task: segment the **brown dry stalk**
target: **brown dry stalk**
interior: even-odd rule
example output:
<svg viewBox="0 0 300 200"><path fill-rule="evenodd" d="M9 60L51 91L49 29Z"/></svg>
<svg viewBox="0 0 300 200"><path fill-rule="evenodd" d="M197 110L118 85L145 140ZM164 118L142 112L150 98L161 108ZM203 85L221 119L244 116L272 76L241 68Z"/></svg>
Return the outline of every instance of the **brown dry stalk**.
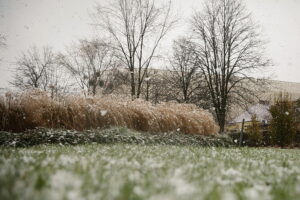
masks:
<svg viewBox="0 0 300 200"><path fill-rule="evenodd" d="M219 127L216 124L212 116L209 112L190 104L164 103L157 105L152 105L151 103L138 99L134 101L124 98L110 96L100 97L95 97L65 96L55 100L51 99L47 94L39 91L29 91L19 94L8 93L0 99L0 110L1 130L12 131L22 131L36 127L59 128L78 130L82 130L98 128L103 128L111 126L122 126L139 131L152 132L167 132L176 130L186 134L193 134L210 135L218 132Z"/></svg>

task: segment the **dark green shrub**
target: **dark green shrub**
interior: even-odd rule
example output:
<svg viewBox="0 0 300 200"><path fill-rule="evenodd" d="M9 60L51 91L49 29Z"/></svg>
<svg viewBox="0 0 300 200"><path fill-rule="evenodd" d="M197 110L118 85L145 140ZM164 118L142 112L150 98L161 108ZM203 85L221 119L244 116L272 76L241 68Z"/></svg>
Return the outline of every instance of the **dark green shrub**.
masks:
<svg viewBox="0 0 300 200"><path fill-rule="evenodd" d="M254 146L258 146L262 144L263 142L263 137L261 129L260 125L261 126L259 121L257 121L256 115L253 115L251 118L251 124L248 128L246 133L248 137L248 145Z"/></svg>
<svg viewBox="0 0 300 200"><path fill-rule="evenodd" d="M165 145L180 145L203 146L230 147L234 145L231 139L224 135L212 135L208 136L200 135L185 134L178 132L160 133L156 132L152 133L147 132L138 132L122 127L112 127L105 129L97 129L81 131L57 129L38 128L16 133L3 131L0 131L0 147L27 147L36 145L49 144L71 145L86 144L92 144L96 143L101 144L111 144L120 143L129 144L152 145L158 144Z"/></svg>
<svg viewBox="0 0 300 200"><path fill-rule="evenodd" d="M272 116L272 119L270 125L270 130L273 144L278 145L282 147L290 144L294 141L296 133L295 113L295 109L294 104L291 100L288 94L280 93L275 99L275 103L270 108L270 112Z"/></svg>

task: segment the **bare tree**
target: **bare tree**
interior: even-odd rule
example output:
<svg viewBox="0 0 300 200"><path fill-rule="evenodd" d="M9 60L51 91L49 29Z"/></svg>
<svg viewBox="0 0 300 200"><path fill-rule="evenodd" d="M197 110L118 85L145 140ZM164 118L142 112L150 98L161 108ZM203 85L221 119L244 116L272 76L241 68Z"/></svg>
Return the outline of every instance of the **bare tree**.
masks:
<svg viewBox="0 0 300 200"><path fill-rule="evenodd" d="M251 16L246 10L242 0L211 0L206 2L204 12L198 12L193 16L192 23L193 28L196 38L198 54L198 66L204 76L205 81L209 89L211 98L215 111L216 117L220 127L220 132L224 131L226 116L229 108L234 104L240 104L244 102L249 102L255 98L258 93L253 89L258 89L257 84L261 84L261 81L257 82L251 75L269 65L269 60L264 58L264 43L260 38L257 25L253 23Z"/></svg>
<svg viewBox="0 0 300 200"><path fill-rule="evenodd" d="M10 83L14 86L22 90L33 88L38 88L47 91L50 81L47 70L51 68L55 61L55 56L50 47L44 47L41 54L36 47L31 47L27 52L23 53L21 57L18 58L16 64L17 66L15 75L13 81Z"/></svg>
<svg viewBox="0 0 300 200"><path fill-rule="evenodd" d="M157 50L162 40L166 35L174 24L175 21L171 15L171 4L170 2L165 6L158 7L154 0L114 0L110 6L98 6L96 15L97 19L97 25L115 41L115 46L121 53L123 62L130 72L131 82L131 94L132 98L139 98L141 93L142 84L151 62L156 55Z"/></svg>
<svg viewBox="0 0 300 200"><path fill-rule="evenodd" d="M97 91L97 88L105 86L108 80L106 75L109 70L116 68L119 64L116 53L109 43L103 40L98 39L94 39L90 41L85 40L81 40L79 45L75 46L67 55L60 54L59 59L60 64L66 67L71 74L72 74L80 88L87 92L89 94L96 95Z"/></svg>
<svg viewBox="0 0 300 200"><path fill-rule="evenodd" d="M51 96L51 98L54 98L64 94L69 93L71 88L73 87L73 83L70 80L70 78L65 69L61 67L57 59L57 55L55 58L55 63L48 68L47 68L45 76L47 77L48 83L47 88L47 92L49 92Z"/></svg>
<svg viewBox="0 0 300 200"><path fill-rule="evenodd" d="M107 73L106 78L104 82L106 83L104 88L103 89L102 93L105 94L113 94L111 93L122 95L128 95L129 88L128 87L130 84L130 78L129 74L127 70L121 67L116 67L109 71L109 73Z"/></svg>
<svg viewBox="0 0 300 200"><path fill-rule="evenodd" d="M195 48L195 44L186 38L181 38L173 42L173 55L170 60L170 64L171 64L169 76L166 77L169 81L170 88L173 92L173 98L179 102L190 103L196 103L195 100L196 100L195 96L197 92L201 87L199 79L200 78L199 73L197 73L196 57Z"/></svg>
<svg viewBox="0 0 300 200"><path fill-rule="evenodd" d="M65 72L57 63L56 55L50 47L47 46L43 47L41 53L37 47L31 47L28 51L24 53L18 58L16 63L17 67L11 84L16 87L22 90L25 90L33 88L37 88L50 93L52 98L56 97L61 94L67 93L71 85L68 80Z"/></svg>
<svg viewBox="0 0 300 200"><path fill-rule="evenodd" d="M156 104L162 101L167 101L168 91L169 86L167 88L168 82L169 81L164 78L167 74L167 71L154 69L150 69L147 72L146 76L145 74L145 80L146 84L142 87L145 91L145 97L146 101L150 101Z"/></svg>

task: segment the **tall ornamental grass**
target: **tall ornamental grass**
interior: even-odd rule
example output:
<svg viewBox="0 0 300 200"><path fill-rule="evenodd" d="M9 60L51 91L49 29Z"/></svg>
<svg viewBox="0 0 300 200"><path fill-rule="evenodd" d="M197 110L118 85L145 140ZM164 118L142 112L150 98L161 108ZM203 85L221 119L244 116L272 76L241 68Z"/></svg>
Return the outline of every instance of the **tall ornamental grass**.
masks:
<svg viewBox="0 0 300 200"><path fill-rule="evenodd" d="M0 98L0 110L1 130L17 132L37 127L58 128L77 130L83 130L99 128L104 128L112 126L120 126L125 127L139 131L150 132L165 132L176 131L188 134L210 135L218 132L218 127L215 122L212 115L207 111L199 108L194 105L173 103L165 103L154 105L148 102L138 99L133 101L129 99L111 96L101 97L64 96L57 99L51 99L47 94L40 91L30 91L22 93L8 93Z"/></svg>

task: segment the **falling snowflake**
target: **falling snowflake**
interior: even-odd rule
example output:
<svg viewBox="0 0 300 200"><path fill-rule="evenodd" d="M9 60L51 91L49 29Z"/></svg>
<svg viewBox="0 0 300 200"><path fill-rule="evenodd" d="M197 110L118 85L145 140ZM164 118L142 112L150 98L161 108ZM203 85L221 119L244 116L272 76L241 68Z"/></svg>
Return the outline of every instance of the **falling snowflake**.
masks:
<svg viewBox="0 0 300 200"><path fill-rule="evenodd" d="M100 111L101 115L102 116L104 116L108 113L107 112L106 110L102 110Z"/></svg>
<svg viewBox="0 0 300 200"><path fill-rule="evenodd" d="M289 112L285 112L285 115L289 115Z"/></svg>

